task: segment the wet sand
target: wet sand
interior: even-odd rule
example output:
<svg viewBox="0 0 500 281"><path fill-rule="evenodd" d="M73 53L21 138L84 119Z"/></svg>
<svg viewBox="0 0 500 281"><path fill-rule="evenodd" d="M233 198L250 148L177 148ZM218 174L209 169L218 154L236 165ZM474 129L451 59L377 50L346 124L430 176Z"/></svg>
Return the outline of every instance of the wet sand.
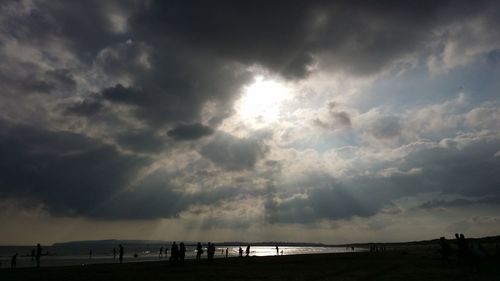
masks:
<svg viewBox="0 0 500 281"><path fill-rule="evenodd" d="M185 266L172 266L165 262L154 262L115 264L99 264L84 266L51 267L38 269L32 268L6 269L5 265L0 271L0 280L68 280L72 281L85 280L118 280L122 281L135 280L147 281L158 280L308 280L396 280L400 281L425 280L500 280L500 258L489 258L483 261L478 269L457 265L454 259L450 265L443 266L438 253L433 250L398 250L379 253L318 254L272 257L260 257L217 259L210 264L205 260L198 262L194 260L187 260Z"/></svg>

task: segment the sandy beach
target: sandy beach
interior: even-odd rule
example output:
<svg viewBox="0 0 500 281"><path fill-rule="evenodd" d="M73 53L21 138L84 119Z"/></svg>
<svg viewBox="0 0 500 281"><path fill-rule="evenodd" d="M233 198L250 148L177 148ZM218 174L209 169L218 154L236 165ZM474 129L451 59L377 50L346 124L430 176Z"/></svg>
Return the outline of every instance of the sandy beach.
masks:
<svg viewBox="0 0 500 281"><path fill-rule="evenodd" d="M443 266L439 254L432 250L406 250L389 251L382 253L356 253L300 255L289 256L216 259L211 265L205 260L198 262L194 260L187 260L184 266L173 266L165 262L154 262L115 264L101 264L82 266L53 267L40 269L32 268L6 269L0 270L0 280L134 280L148 281L153 280L406 280L496 280L500 275L500 258L490 258L483 260L477 269L457 265L456 261L452 260L451 264Z"/></svg>

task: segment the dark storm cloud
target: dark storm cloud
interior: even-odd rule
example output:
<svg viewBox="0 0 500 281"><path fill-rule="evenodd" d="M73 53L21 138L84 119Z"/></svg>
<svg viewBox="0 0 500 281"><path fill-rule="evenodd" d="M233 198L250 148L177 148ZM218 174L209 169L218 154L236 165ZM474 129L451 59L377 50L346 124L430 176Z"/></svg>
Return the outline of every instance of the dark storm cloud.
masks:
<svg viewBox="0 0 500 281"><path fill-rule="evenodd" d="M116 138L117 142L123 147L130 149L134 151L143 152L157 152L162 150L166 145L166 140L160 136L155 135L152 131L144 130L137 131L129 131L125 133L119 134Z"/></svg>
<svg viewBox="0 0 500 281"><path fill-rule="evenodd" d="M124 2L82 1L69 6L58 2L45 2L37 4L32 17L13 24L24 26L24 33L14 33L18 38L39 30L33 37L40 41L55 36L66 40L82 61L95 60L96 65L109 77L132 78L132 85L115 87L114 92L122 92L123 96L103 94L104 98L114 103L126 103L136 107L136 116L153 128L181 122L186 123L200 122L199 114L206 102L215 100L219 105L219 113L212 117L210 126L216 125L230 114L232 101L243 83L250 81L250 77L241 70L248 66L259 64L287 77L296 78L305 76L314 55L324 62L330 61L336 68L363 75L376 73L395 60L413 52L427 40L431 29L438 23L437 16L449 7L447 2L422 2L411 4L388 1L373 3L310 1L290 1L282 2L254 1L248 2L230 1L200 2L178 1L152 1L147 4ZM129 15L126 32L118 34L111 30L110 15L116 11L124 11L124 15ZM467 13L474 13L474 9L467 9L456 7L444 17L449 22ZM350 123L346 112L339 112L335 115L338 122L344 124Z"/></svg>
<svg viewBox="0 0 500 281"><path fill-rule="evenodd" d="M4 64L0 63L0 82L2 83L4 91L3 94L10 94L15 95L19 93L23 95L34 94L49 94L55 91L72 92L76 89L76 83L73 78L71 73L65 69L58 69L47 71L41 69L36 65L26 63L22 69L22 70L10 67L9 63Z"/></svg>
<svg viewBox="0 0 500 281"><path fill-rule="evenodd" d="M307 32L307 18L310 12L309 4L301 1L289 2L247 1L243 2L225 1L197 1L193 2L179 1L167 3L160 1L153 1L147 9L134 15L131 21L133 26L141 36L153 37L160 40L173 41L197 52L215 55L224 59L234 60L247 64L262 64L282 73L286 76L297 77L303 76L306 72L306 66L312 61L307 49L301 50L301 46L305 44ZM163 39L157 37L157 30L166 35Z"/></svg>
<svg viewBox="0 0 500 281"><path fill-rule="evenodd" d="M102 103L98 101L90 99L87 99L82 101L73 103L69 105L64 108L64 112L68 114L72 114L84 116L91 116L95 115L99 113L103 107Z"/></svg>
<svg viewBox="0 0 500 281"><path fill-rule="evenodd" d="M376 73L396 59L414 52L425 44L432 36L431 30L439 24L446 24L482 10L486 5L479 3L472 9L455 1L421 1L413 3L394 1L360 2L354 1L231 1L203 1L199 2L181 1L171 2L153 1L147 9L137 13L131 18L131 24L142 37L146 36L188 46L198 52L208 52L214 55L249 64L261 64L288 77L302 77L308 73L307 68L314 55L323 55L335 68L362 75ZM157 38L156 29L161 30L165 37Z"/></svg>
<svg viewBox="0 0 500 281"><path fill-rule="evenodd" d="M25 126L10 125L2 121L0 135L0 154L2 160L0 166L0 195L4 198L32 199L43 204L51 213L57 215L88 214L98 202L106 201L116 192L127 185L129 180L133 178L139 168L147 162L138 157L121 155L114 148L83 136L67 132L52 132Z"/></svg>
<svg viewBox="0 0 500 281"><path fill-rule="evenodd" d="M382 176L359 176L349 180L337 181L328 175L320 174L311 174L306 176L304 180L297 182L294 190L302 190L303 192L294 194L284 193L269 197L266 202L266 218L271 222L314 222L321 219L347 219L355 216L366 217L372 216L380 212L384 207L391 206L394 200L419 194L432 192L447 196L461 196L466 198L449 202L439 201L424 203L421 208L431 208L435 206L463 206L469 204L498 204L500 179L500 161L494 155L497 151L500 143L497 139L490 141L476 141L462 149L438 147L415 152L410 154L402 161L385 163L390 167L396 167L402 171ZM413 168L420 168L420 171L409 172Z"/></svg>
<svg viewBox="0 0 500 281"><path fill-rule="evenodd" d="M151 67L154 71L139 73L132 72L128 74L136 79L133 86L124 86L119 84L102 90L102 98L113 103L127 104L135 108L136 117L147 122L150 127L160 127L174 123L195 123L199 121L201 111L206 102L215 102L219 106L212 116L211 124L215 119L221 121L231 113L230 103L235 97L243 83L251 80L248 72L243 71L237 66L213 58L199 57L194 53L169 53L160 47L151 52Z"/></svg>
<svg viewBox="0 0 500 281"><path fill-rule="evenodd" d="M209 127L199 123L195 123L193 124L180 124L168 131L168 136L172 137L177 140L193 140L210 135L215 131Z"/></svg>
<svg viewBox="0 0 500 281"><path fill-rule="evenodd" d="M109 14L117 7L128 9L133 7L129 1L102 1L93 0L89 1L75 1L69 5L62 1L34 1L33 9L29 9L29 14L19 17L10 17L6 27L12 37L22 40L26 40L34 44L45 45L48 40L60 38L67 40L68 45L83 61L90 62L97 53L103 48L117 41L126 38L121 34L117 34L112 31L110 27ZM22 3L14 4L10 3L10 5L16 5L13 10L19 12L25 10ZM59 60L55 56L53 60ZM9 0L4 4L8 5Z"/></svg>
<svg viewBox="0 0 500 281"><path fill-rule="evenodd" d="M14 125L1 121L0 133L0 198L13 198L27 203L22 205L27 208L34 208L40 204L53 216L82 216L106 219L145 219L174 217L194 204L213 204L225 199L248 195L254 196L260 193L248 187L223 187L195 193L185 193L176 185L172 183L172 179L180 175L157 170L131 185L130 184L141 168L150 163L149 160L128 154L121 154L113 147L81 135L58 131L48 131L26 126ZM145 145L139 140L132 145L151 148L157 145Z"/></svg>
<svg viewBox="0 0 500 281"><path fill-rule="evenodd" d="M225 133L219 132L214 136L212 140L201 148L200 153L217 165L229 170L235 170L252 169L256 163L265 153L267 149L265 145L258 139L242 138L238 138Z"/></svg>

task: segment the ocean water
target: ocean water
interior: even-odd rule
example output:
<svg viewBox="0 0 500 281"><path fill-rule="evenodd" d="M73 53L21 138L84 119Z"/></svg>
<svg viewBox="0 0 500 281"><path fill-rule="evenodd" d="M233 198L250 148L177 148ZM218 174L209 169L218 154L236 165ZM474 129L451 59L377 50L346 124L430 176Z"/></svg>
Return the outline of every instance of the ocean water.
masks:
<svg viewBox="0 0 500 281"><path fill-rule="evenodd" d="M113 246L106 246L101 245L92 247L92 257L89 256L90 248L87 246L42 246L44 255L41 258L41 266L58 266L81 265L104 263L118 263L118 246L116 246L117 254L116 258L113 257ZM124 262L164 261L168 260L164 252L160 257L159 253L160 245L124 245ZM10 268L11 256L18 252L17 267L32 267L36 266L36 262L31 258L31 250L35 247L27 246L0 246L0 260L2 269ZM366 251L368 249L358 248L335 247L303 246L284 246L279 248L279 255L313 254L322 253L335 253L358 252ZM272 246L251 246L250 256L272 256L277 255L276 248ZM215 258L225 258L225 249L228 248L228 257L239 257L238 251L240 246L230 246L216 247ZM186 251L186 259L194 259L196 255L195 245L188 245ZM201 258L206 259L206 245L204 245L204 253ZM246 251L246 245L241 245L242 249ZM167 254L170 256L170 249Z"/></svg>

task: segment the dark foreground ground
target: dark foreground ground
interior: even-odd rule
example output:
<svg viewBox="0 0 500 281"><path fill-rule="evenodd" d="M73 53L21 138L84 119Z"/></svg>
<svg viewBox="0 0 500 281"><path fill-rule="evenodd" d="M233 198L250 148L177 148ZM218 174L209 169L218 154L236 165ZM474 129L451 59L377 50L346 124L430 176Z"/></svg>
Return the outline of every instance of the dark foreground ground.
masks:
<svg viewBox="0 0 500 281"><path fill-rule="evenodd" d="M357 253L335 254L299 255L293 256L217 259L210 265L205 260L198 262L191 260L187 261L185 265L173 267L164 262L129 263L123 264L101 264L85 266L55 267L38 269L34 268L0 269L0 280L4 281L17 280L67 280L71 281L86 280L126 281L131 280L145 281L156 280L306 280L396 280L401 281L420 280L500 280L500 258L489 258L482 261L478 268L472 269L467 266L459 266L454 259L450 265L442 266L439 254L434 251L410 250L400 250L381 253Z"/></svg>

